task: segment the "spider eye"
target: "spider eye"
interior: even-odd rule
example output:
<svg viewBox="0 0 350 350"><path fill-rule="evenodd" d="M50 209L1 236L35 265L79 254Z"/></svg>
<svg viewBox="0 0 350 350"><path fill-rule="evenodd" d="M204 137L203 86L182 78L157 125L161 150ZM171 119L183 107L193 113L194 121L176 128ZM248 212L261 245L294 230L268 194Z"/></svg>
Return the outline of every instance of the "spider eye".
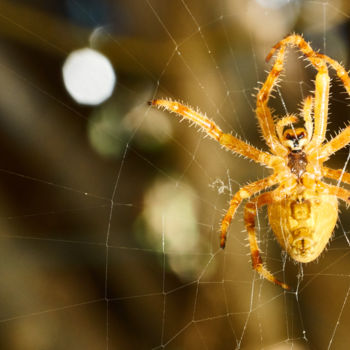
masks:
<svg viewBox="0 0 350 350"><path fill-rule="evenodd" d="M305 132L301 132L301 133L297 135L298 140L299 140L305 137Z"/></svg>
<svg viewBox="0 0 350 350"><path fill-rule="evenodd" d="M285 138L288 140L293 140L291 141L299 140L303 138L305 138L306 135L304 131L303 131L299 133L291 133L287 132L285 135Z"/></svg>
<svg viewBox="0 0 350 350"><path fill-rule="evenodd" d="M295 135L287 133L285 136L287 140L291 140L295 139Z"/></svg>

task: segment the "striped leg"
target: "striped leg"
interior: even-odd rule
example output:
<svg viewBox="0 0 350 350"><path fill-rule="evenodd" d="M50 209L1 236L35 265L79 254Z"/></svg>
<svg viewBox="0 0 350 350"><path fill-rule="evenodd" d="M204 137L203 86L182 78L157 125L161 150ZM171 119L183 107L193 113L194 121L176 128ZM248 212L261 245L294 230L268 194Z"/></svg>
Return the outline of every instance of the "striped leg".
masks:
<svg viewBox="0 0 350 350"><path fill-rule="evenodd" d="M189 107L184 105L179 102L165 99L157 99L149 102L151 106L170 111L175 113L184 119L186 119L198 126L209 136L214 139L227 149L251 159L258 163L269 166L275 162L276 157L268 153L261 151L238 138L233 136L234 135L224 133L215 123L204 115L197 111L196 111Z"/></svg>
<svg viewBox="0 0 350 350"><path fill-rule="evenodd" d="M287 151L285 147L281 145L276 135L275 126L270 108L268 106L268 102L272 91L274 87L278 81L278 78L283 69L284 57L285 53L285 49L283 46L279 51L277 55L276 60L266 79L264 83L260 89L257 95L256 110L256 115L264 138L266 143L274 154L285 154Z"/></svg>
<svg viewBox="0 0 350 350"><path fill-rule="evenodd" d="M272 186L277 183L275 174L270 176L247 185L242 188L237 192L235 194L231 200L229 208L225 215L224 219L223 219L221 224L220 245L221 248L225 248L228 228L233 218L238 207L244 199L249 198L258 192L263 190L268 187Z"/></svg>
<svg viewBox="0 0 350 350"><path fill-rule="evenodd" d="M278 285L285 289L291 289L288 285L280 281L273 276L264 266L261 258L256 236L255 229L255 218L258 209L265 205L272 203L273 199L272 192L265 192L252 200L246 204L245 208L244 219L246 227L248 234L251 253L252 263L253 268L263 277L269 281Z"/></svg>
<svg viewBox="0 0 350 350"><path fill-rule="evenodd" d="M326 167L322 167L322 175L326 177L331 179L338 180L340 179L340 182L344 182L345 183L350 184L350 173L343 171L343 169L333 169Z"/></svg>
<svg viewBox="0 0 350 350"><path fill-rule="evenodd" d="M313 127L312 116L311 116L313 108L313 100L311 96L307 96L304 100L303 102L303 106L301 112L302 116L303 116L305 128L307 132L308 136L307 138L309 143L311 141L313 134Z"/></svg>
<svg viewBox="0 0 350 350"><path fill-rule="evenodd" d="M323 161L327 159L330 155L334 153L338 150L346 146L350 141L350 128L349 126L344 129L335 137L323 146L321 150L320 155ZM350 95L350 78L348 73L342 65L338 62L323 54L316 55L326 62L335 70L337 75L342 82L348 94Z"/></svg>
<svg viewBox="0 0 350 350"><path fill-rule="evenodd" d="M318 190L320 190L329 195L333 195L345 202L349 207L350 203L350 191L341 187L329 184L323 182L319 182L321 183L318 183Z"/></svg>

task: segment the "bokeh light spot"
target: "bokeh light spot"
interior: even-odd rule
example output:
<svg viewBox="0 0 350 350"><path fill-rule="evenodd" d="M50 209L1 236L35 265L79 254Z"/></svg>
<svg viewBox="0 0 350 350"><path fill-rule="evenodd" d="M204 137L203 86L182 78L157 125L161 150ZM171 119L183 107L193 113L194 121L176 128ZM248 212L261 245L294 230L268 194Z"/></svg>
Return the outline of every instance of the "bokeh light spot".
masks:
<svg viewBox="0 0 350 350"><path fill-rule="evenodd" d="M146 225L146 229L142 229L142 239L154 249L163 249L168 259L169 268L180 278L187 281L197 278L207 262L207 257L197 253L201 250L200 246L198 222L198 210L195 199L196 196L193 188L189 184L182 183L180 188L171 181L162 180L158 180L147 191L144 198L144 206L142 218Z"/></svg>
<svg viewBox="0 0 350 350"><path fill-rule="evenodd" d="M84 48L72 52L67 58L63 66L63 76L65 87L74 100L81 104L90 105L97 105L101 103L111 96L116 82L116 76L110 61L102 54L90 48Z"/></svg>
<svg viewBox="0 0 350 350"><path fill-rule="evenodd" d="M106 104L95 110L89 118L88 129L88 138L95 151L106 158L118 158L122 152L124 143L128 133L124 129L121 122L122 118L122 112L116 103L106 103Z"/></svg>
<svg viewBox="0 0 350 350"><path fill-rule="evenodd" d="M286 5L296 1L294 0L256 0L257 3L265 8L277 9L285 5Z"/></svg>

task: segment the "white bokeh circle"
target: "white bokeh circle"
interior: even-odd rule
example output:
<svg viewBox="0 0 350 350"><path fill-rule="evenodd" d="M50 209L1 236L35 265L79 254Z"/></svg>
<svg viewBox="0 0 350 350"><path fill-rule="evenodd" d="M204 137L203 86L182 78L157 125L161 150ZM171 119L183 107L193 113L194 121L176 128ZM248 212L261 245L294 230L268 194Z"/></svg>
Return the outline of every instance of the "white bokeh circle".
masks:
<svg viewBox="0 0 350 350"><path fill-rule="evenodd" d="M116 76L110 61L102 54L90 48L84 48L72 52L65 61L62 70L64 83L67 90L74 100L81 104L92 105L97 105L101 103L111 96L116 82Z"/></svg>

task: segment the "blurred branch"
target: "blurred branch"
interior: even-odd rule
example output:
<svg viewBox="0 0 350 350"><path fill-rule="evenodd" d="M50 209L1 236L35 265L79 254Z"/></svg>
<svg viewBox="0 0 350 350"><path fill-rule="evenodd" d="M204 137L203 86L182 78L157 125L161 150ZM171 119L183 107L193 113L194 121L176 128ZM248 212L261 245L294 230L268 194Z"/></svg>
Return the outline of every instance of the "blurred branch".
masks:
<svg viewBox="0 0 350 350"><path fill-rule="evenodd" d="M3 0L0 3L0 36L23 45L30 46L44 53L65 57L70 52L80 47L89 46L89 39L93 31L91 28L79 26L63 18L56 16L52 13L44 12L34 8L17 2L13 3L11 1ZM149 42L128 37L117 37L106 31L106 38L99 49L107 55L119 71L132 71L133 74L144 73L148 70L156 70L164 64L166 57L169 57L169 49L163 48L159 46L169 46L169 43ZM157 51L157 55L153 54Z"/></svg>

